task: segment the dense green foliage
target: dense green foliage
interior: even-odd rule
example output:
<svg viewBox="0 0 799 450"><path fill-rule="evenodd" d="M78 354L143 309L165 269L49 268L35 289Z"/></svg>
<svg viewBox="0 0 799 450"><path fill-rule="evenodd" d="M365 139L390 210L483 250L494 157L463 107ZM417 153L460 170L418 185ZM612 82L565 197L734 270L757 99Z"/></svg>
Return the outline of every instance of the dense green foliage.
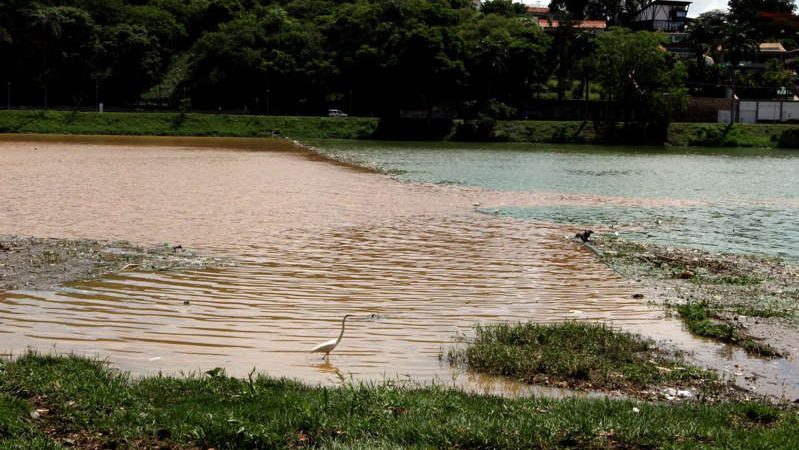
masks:
<svg viewBox="0 0 799 450"><path fill-rule="evenodd" d="M457 117L478 120L474 129L490 127L486 119L522 117L535 98L605 98L622 102L627 119L648 123L668 121L669 111L680 107L686 71L676 59L659 50L665 36L646 32L631 33L619 30L597 35L573 26L569 19L602 19L613 25L635 25L630 21L644 0L554 0L550 6L564 20L556 30L545 33L523 5L507 0L486 1L478 11L471 0L44 0L8 0L0 3L0 78L9 104L36 107L59 106L93 108L101 102L107 107L250 112L256 114L324 114L329 107L343 109L352 114L396 118L402 111L416 118ZM798 21L788 0L751 1L733 0L730 13L712 13L695 21L691 37L698 59L689 63L689 85L711 90L731 82L725 63L735 64L750 55L755 42L780 38L791 49ZM760 74L738 73L738 86L787 86L793 76L777 64ZM705 53L715 58L713 65L705 65Z"/></svg>
<svg viewBox="0 0 799 450"><path fill-rule="evenodd" d="M414 389L388 384L374 386L310 387L293 382L257 376L244 380L226 377L221 369L189 378L153 377L134 380L102 363L77 358L28 355L2 365L0 383L0 448L56 449L65 448L195 448L242 449L307 448L341 449L356 448L395 449L403 448L582 449L626 448L713 449L791 449L799 447L799 418L793 410L758 403L702 403L670 404L598 399L507 399L471 395L441 388Z"/></svg>
<svg viewBox="0 0 799 450"><path fill-rule="evenodd" d="M102 102L108 106L182 109L232 110L274 114L320 114L333 107L357 114L393 117L405 110L428 117L457 115L466 118L517 116L532 99L550 91L549 81L557 68L558 96L562 98L572 77L592 78L593 37L571 30L562 36L548 37L521 5L505 0L488 2L478 11L470 0L361 0L345 1L323 0L42 0L37 2L11 0L0 3L0 60L0 78L12 105L93 107ZM624 37L652 50L663 38L638 34Z"/></svg>
<svg viewBox="0 0 799 450"><path fill-rule="evenodd" d="M45 0L38 2L12 0L0 3L0 58L8 63L0 65L0 80L10 82L13 103L41 106L57 105L137 105L174 108L243 109L259 113L319 113L334 106L365 114L389 115L401 110L474 109L492 100L505 104L518 104L529 95L529 86L546 80L548 73L542 60L550 39L527 17L477 12L469 0L360 0L343 2L328 0L151 0L147 1Z"/></svg>
<svg viewBox="0 0 799 450"><path fill-rule="evenodd" d="M638 112L637 121L643 123L644 132L652 141L663 142L666 138L670 112L681 106L685 98L685 90L682 86L685 79L685 69L682 64L672 61L673 57L658 46L665 40L662 35L640 31L633 33L620 27L598 36L597 41L597 78L604 87L609 98L618 102L624 113L623 118L625 122L629 122L631 113Z"/></svg>

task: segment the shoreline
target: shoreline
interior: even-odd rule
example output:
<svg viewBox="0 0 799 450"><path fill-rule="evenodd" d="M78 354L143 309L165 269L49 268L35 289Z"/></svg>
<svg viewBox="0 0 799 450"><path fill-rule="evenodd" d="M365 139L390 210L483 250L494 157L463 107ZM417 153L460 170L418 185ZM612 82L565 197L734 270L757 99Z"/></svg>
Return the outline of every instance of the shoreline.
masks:
<svg viewBox="0 0 799 450"><path fill-rule="evenodd" d="M108 112L104 113L70 111L0 110L0 133L15 134L43 134L159 136L270 137L286 137L292 139L381 139L378 128L379 119L370 117L263 116L166 112ZM454 120L451 132L433 140L444 142L580 144L622 146L639 145L602 139L591 121L558 121L498 120L491 134L478 139L459 139L456 130L463 120ZM710 123L672 123L669 128L667 141L656 146L733 148L737 147L774 148L791 146L790 139L783 139L797 126L788 124L736 124L730 129L726 124ZM399 141L416 141L417 136L410 132L393 138Z"/></svg>
<svg viewBox="0 0 799 450"><path fill-rule="evenodd" d="M599 259L624 278L638 282L645 291L659 292L658 298L647 299L678 315L692 334L742 348L751 355L764 358L797 357L799 352L799 267L779 258L745 254L715 253L687 247L666 247L647 243L628 241L617 237L600 235L587 246Z"/></svg>

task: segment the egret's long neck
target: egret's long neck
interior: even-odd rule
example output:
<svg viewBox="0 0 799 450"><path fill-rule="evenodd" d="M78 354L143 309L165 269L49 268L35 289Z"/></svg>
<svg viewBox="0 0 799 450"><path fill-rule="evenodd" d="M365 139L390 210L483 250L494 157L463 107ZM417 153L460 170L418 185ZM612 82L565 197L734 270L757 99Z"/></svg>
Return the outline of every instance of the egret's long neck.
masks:
<svg viewBox="0 0 799 450"><path fill-rule="evenodd" d="M348 317L349 316L345 316L342 321L342 325L340 334L336 341L337 345L340 342L343 336L345 329L346 321Z"/></svg>

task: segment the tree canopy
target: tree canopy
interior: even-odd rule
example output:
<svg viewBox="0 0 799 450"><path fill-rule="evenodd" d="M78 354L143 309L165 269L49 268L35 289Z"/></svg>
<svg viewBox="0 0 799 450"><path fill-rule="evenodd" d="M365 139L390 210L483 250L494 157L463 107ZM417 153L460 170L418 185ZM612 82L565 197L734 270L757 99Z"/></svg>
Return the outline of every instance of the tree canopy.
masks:
<svg viewBox="0 0 799 450"><path fill-rule="evenodd" d="M357 114L395 116L402 111L450 111L464 117L513 115L542 94L564 99L599 95L588 83L598 81L606 98L640 102L645 98L635 92L659 92L672 89L666 81L681 80L677 67L658 46L662 37L652 33L615 30L597 36L571 25L575 19L603 19L617 25L637 12L645 0L552 0L551 7L562 18L560 26L545 33L523 5L509 0L486 1L478 11L471 0L3 0L0 5L0 82L6 83L16 104L38 107L51 105L90 107L101 101L107 105L148 108L236 109L260 113L317 114L333 107ZM690 33L699 57L691 73L698 82L708 82L710 76L701 70L703 55L715 53L715 60L738 61L751 51L747 44L764 37L777 39L794 49L797 37L791 0L730 0L730 13L708 13L694 20ZM775 69L751 82L785 83L786 71Z"/></svg>

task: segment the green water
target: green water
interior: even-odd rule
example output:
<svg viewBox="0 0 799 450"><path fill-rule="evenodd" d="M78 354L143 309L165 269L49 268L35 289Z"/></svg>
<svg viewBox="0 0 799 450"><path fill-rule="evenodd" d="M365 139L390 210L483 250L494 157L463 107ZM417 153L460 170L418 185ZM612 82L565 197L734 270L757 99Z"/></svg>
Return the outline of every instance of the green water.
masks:
<svg viewBox="0 0 799 450"><path fill-rule="evenodd" d="M405 181L461 185L501 191L544 192L625 198L644 203L648 200L674 200L679 206L650 207L607 205L601 202L591 205L523 206L484 210L489 214L573 224L581 227L614 226L623 236L665 244L699 247L711 250L766 254L799 260L799 152L756 149L687 149L540 145L428 143L397 143L342 141L314 142L316 147L341 159L386 170Z"/></svg>

